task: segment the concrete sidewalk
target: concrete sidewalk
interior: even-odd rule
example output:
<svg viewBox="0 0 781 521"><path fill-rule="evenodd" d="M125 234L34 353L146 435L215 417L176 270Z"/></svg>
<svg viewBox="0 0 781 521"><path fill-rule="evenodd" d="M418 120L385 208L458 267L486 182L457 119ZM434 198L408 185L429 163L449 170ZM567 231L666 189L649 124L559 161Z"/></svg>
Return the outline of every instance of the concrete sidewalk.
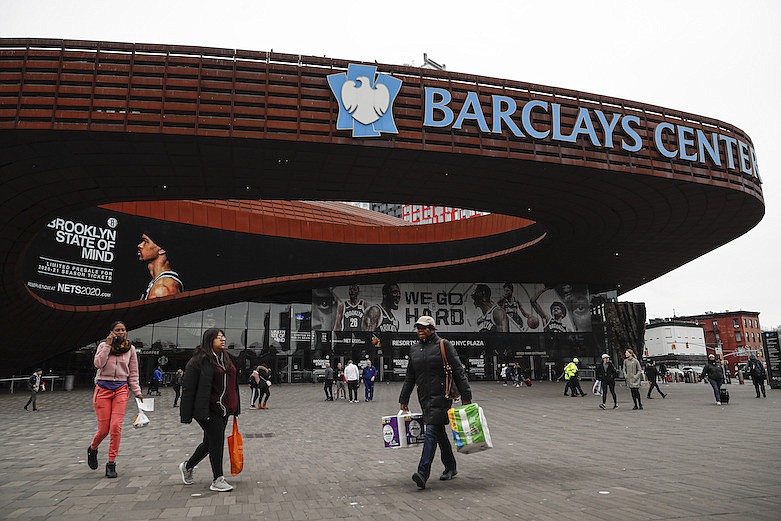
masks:
<svg viewBox="0 0 781 521"><path fill-rule="evenodd" d="M669 398L646 401L642 388L645 411L632 411L628 388L618 385L620 409L600 411L598 397L564 398L563 384L535 383L531 388L513 388L490 382L473 384L475 400L485 408L496 448L484 453L458 456L459 476L449 483L436 480L443 466L436 460L428 488L419 492L410 478L416 467L421 449L383 449L379 417L397 412L400 384L377 384L374 403L324 402L321 384L273 385L268 411L248 409L249 389L242 388L242 414L238 417L245 444L245 471L231 478L226 454L226 479L236 487L231 493L211 493L208 458L196 469L194 486L182 485L177 467L199 443L202 434L197 424L181 425L168 388L156 399L150 425L138 431L131 426L136 407L128 406L115 481L104 477L108 438L99 449L100 468L93 472L86 464L86 449L97 426L88 390L39 394L39 413L23 411L26 393L0 395L0 417L3 427L0 442L0 519L76 521L90 520L213 519L247 520L390 519L397 521L436 519L468 520L501 519L551 520L781 520L781 446L781 392L768 390L768 399L755 399L752 385L731 385L732 403L719 407L713 404L710 387L704 384L673 384L661 386ZM414 397L410 408L420 410Z"/></svg>

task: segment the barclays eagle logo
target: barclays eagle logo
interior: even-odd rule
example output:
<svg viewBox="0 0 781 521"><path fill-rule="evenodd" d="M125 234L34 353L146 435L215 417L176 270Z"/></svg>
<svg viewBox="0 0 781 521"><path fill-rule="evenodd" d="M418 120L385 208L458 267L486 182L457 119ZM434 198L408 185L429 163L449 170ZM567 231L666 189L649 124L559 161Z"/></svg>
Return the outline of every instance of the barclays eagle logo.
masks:
<svg viewBox="0 0 781 521"><path fill-rule="evenodd" d="M330 87L339 104L339 112L337 120L337 130L352 130L353 137L379 137L383 132L397 134L398 130L393 119L392 108L393 103L401 88L402 81L398 79L382 73L378 74L376 66L349 64L347 73L340 73L328 75L327 79Z"/></svg>

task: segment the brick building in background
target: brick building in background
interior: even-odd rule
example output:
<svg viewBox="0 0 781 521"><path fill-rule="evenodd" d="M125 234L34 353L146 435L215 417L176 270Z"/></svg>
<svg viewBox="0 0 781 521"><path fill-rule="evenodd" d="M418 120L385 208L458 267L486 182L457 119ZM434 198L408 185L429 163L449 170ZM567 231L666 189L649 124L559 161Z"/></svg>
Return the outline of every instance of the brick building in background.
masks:
<svg viewBox="0 0 781 521"><path fill-rule="evenodd" d="M741 311L727 311L719 313L706 313L699 315L680 317L675 319L700 323L703 327L707 352L716 354L719 346L721 347L723 358L728 361L730 373L734 375L736 364L747 362L752 352L762 359L762 343L758 312L739 310Z"/></svg>

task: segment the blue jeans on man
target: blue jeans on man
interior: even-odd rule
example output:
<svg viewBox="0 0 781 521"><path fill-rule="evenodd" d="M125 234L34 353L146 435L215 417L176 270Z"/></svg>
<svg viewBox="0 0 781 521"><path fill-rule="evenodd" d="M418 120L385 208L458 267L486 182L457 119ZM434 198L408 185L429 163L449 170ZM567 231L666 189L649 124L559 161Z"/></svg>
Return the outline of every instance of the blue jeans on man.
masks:
<svg viewBox="0 0 781 521"><path fill-rule="evenodd" d="M713 389L716 402L720 403L721 401L721 397L720 388L722 384L722 380L716 380L709 378L708 380Z"/></svg>
<svg viewBox="0 0 781 521"><path fill-rule="evenodd" d="M441 459L446 471L456 471L456 462L451 443L447 435L445 425L435 425L425 424L423 450L421 456L417 472L426 480L429 478L432 464L436 453L437 444L439 445L441 453Z"/></svg>

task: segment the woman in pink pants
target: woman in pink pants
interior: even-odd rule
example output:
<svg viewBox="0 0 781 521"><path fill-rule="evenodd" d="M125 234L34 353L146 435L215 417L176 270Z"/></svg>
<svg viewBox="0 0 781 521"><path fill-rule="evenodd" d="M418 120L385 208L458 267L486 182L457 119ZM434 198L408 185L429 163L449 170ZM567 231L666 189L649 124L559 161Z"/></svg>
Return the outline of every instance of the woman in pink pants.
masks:
<svg viewBox="0 0 781 521"><path fill-rule="evenodd" d="M93 404L97 417L98 429L87 451L89 467L94 470L98 468L97 449L101 442L110 434L108 461L106 465L106 478L117 478L115 459L119 449L122 425L130 391L142 401L143 397L139 382L138 362L134 346L126 338L126 325L119 320L112 325L110 334L99 346L94 358L94 365L98 370L96 377L96 385L93 397Z"/></svg>

